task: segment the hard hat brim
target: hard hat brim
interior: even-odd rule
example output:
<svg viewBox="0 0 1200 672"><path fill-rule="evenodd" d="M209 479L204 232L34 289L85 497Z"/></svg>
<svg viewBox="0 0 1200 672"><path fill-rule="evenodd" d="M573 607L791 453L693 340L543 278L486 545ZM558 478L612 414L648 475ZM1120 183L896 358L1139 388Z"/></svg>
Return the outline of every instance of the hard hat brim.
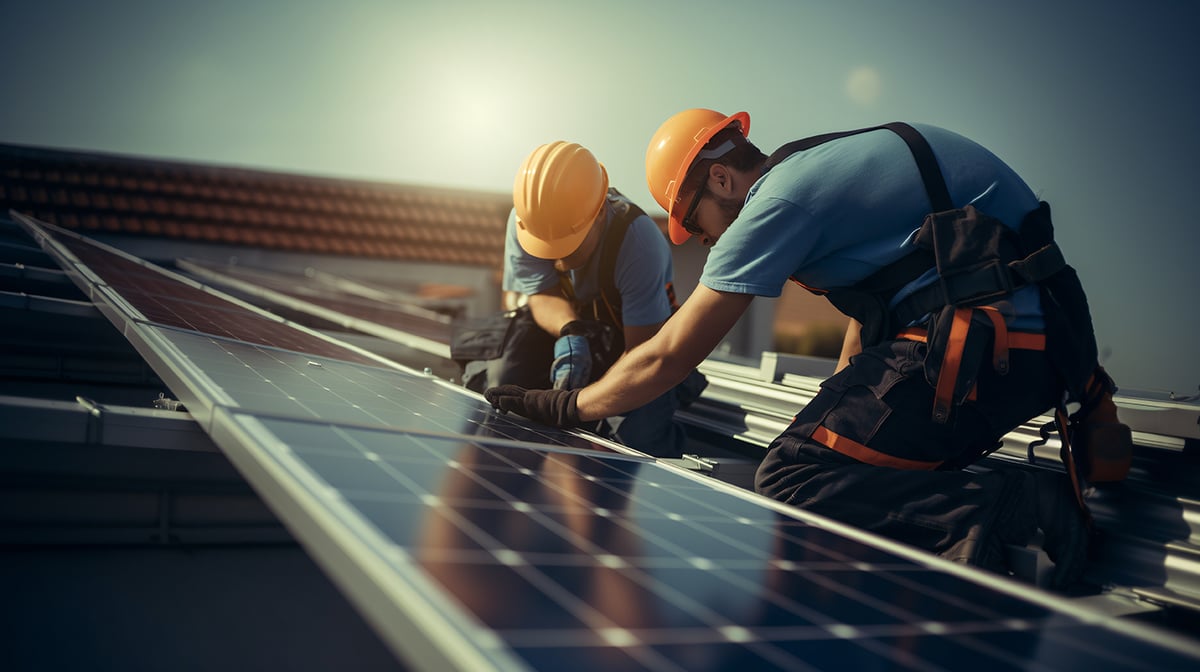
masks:
<svg viewBox="0 0 1200 672"><path fill-rule="evenodd" d="M543 259L554 260L565 258L575 251L582 243L594 225L585 227L582 230L554 240L548 241L537 238L520 225L520 220L518 219L517 237L519 243L524 251L532 256Z"/></svg>
<svg viewBox="0 0 1200 672"><path fill-rule="evenodd" d="M683 228L682 221L686 209L677 202L678 191L681 187L689 169L702 149L712 137L735 121L740 123L740 129L744 136L748 136L750 121L748 112L742 111L729 116L705 130L696 136L696 141L681 164L674 178L676 189L675 193L670 195L672 206L668 213L668 234L672 244L679 245L687 241L692 235Z"/></svg>

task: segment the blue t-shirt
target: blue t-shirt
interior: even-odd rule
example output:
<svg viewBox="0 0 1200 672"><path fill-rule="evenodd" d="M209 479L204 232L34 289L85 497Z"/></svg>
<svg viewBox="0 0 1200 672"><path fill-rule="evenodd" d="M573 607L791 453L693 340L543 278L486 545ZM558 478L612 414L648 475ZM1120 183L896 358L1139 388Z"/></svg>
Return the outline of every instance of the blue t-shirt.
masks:
<svg viewBox="0 0 1200 672"><path fill-rule="evenodd" d="M710 251L699 282L713 290L777 297L791 276L808 287L824 289L850 286L913 250L912 238L932 209L914 157L905 142L892 131L883 129L835 140L794 154L774 167L751 187L742 211ZM1036 196L1015 172L987 149L956 133L924 124L912 124L931 145L955 205L971 204L1015 230L1024 216L1039 205ZM1027 287L1013 295L1015 319L1009 323L1011 328L1037 330L1043 326L1037 287ZM896 301L937 280L932 270L897 293Z"/></svg>
<svg viewBox="0 0 1200 672"><path fill-rule="evenodd" d="M622 321L625 326L643 326L660 324L671 315L671 305L666 293L666 286L673 278L672 261L668 242L650 216L641 215L630 223L616 258L614 273L614 283L621 297ZM554 266L554 261L536 258L525 252L518 243L515 210L508 217L502 289L527 294L534 294L554 289L559 285L559 275ZM600 259L604 241L613 219L613 209L606 207L607 216L602 225L605 229L599 244L584 266L569 273L577 300L581 303L589 303L600 295ZM609 193L609 203L620 197Z"/></svg>

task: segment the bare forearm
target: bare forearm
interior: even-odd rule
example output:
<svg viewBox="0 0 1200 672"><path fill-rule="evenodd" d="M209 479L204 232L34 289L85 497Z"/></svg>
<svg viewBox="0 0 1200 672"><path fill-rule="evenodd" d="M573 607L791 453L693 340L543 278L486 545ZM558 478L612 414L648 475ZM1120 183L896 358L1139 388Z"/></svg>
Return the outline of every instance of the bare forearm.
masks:
<svg viewBox="0 0 1200 672"><path fill-rule="evenodd" d="M582 389L577 402L578 410L582 420L591 421L623 414L647 404L682 381L694 365L689 366L677 357L663 358L649 343L642 347L634 348L618 360L602 379Z"/></svg>
<svg viewBox="0 0 1200 672"><path fill-rule="evenodd" d="M625 354L601 380L589 386L572 390L531 390L515 385L502 385L485 390L485 398L501 412L515 412L529 418L560 427L576 427L584 423L621 414L643 406L674 387L712 351L746 309L753 295L717 292L700 284L679 310L658 331L654 337Z"/></svg>
<svg viewBox="0 0 1200 672"><path fill-rule="evenodd" d="M649 403L682 381L716 346L746 309L753 297L749 295L719 293L700 285L680 309L649 340L626 353L601 380L581 390L576 404L583 420L594 420L624 413Z"/></svg>
<svg viewBox="0 0 1200 672"><path fill-rule="evenodd" d="M572 304L565 298L560 295L548 293L530 295L528 298L529 306L535 321L541 328L552 336L558 336L563 326L573 320L577 319L577 314Z"/></svg>

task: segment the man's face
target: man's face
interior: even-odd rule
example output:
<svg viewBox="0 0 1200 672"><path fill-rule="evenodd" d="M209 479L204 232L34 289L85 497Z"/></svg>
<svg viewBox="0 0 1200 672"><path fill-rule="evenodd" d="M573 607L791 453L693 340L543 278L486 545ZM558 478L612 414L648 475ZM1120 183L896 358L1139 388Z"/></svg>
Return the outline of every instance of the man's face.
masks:
<svg viewBox="0 0 1200 672"><path fill-rule="evenodd" d="M585 265L598 246L603 220L608 212L605 206L599 213L588 234L576 249L569 255L555 261L555 269L562 272L578 269Z"/></svg>
<svg viewBox="0 0 1200 672"><path fill-rule="evenodd" d="M703 184L689 197L685 197L684 201L690 203L689 208L682 221L684 229L698 239L701 245L709 248L716 243L739 213L745 200L718 197Z"/></svg>

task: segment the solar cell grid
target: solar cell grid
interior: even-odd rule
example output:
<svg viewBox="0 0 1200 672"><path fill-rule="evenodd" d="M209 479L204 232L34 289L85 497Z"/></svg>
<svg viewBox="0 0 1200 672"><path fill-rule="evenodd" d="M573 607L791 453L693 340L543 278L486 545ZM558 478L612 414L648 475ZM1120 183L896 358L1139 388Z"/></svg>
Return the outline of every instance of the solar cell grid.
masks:
<svg viewBox="0 0 1200 672"><path fill-rule="evenodd" d="M476 438L435 436L364 429L330 428L337 438L305 431L288 420L260 419L263 430L280 439L276 446L308 477L330 487L323 495L341 500L377 534L367 545L399 548L397 571L429 576L483 627L491 629L537 669L723 669L737 661L758 669L844 669L849 660L870 669L894 666L931 669L970 658L979 669L1024 669L1045 656L1086 657L1097 633L1050 609L929 568L762 507L653 462L610 455L567 453ZM1123 656L1101 667L1147 670L1140 661Z"/></svg>
<svg viewBox="0 0 1200 672"><path fill-rule="evenodd" d="M319 279L297 274L287 274L236 266L217 266L188 260L185 268L202 274L205 279L215 283L236 288L243 283L304 302L347 317L370 322L441 343L449 343L449 318L429 310L396 303L370 299L340 291Z"/></svg>
<svg viewBox="0 0 1200 672"><path fill-rule="evenodd" d="M106 251L75 237L63 235L59 241L87 267L151 322L254 343L368 364L378 363L356 351L299 330L280 327L280 322L249 310L214 294L181 282L145 265Z"/></svg>
<svg viewBox="0 0 1200 672"><path fill-rule="evenodd" d="M1000 580L985 581L927 558L646 458L494 412L477 397L415 373L291 351L245 338L236 319L214 334L184 330L221 323L229 308L171 286L170 276L147 277L157 272L76 240L88 267L135 306L146 305L167 321L156 327L130 315L127 335L147 346L155 367L178 378L181 399L209 410L205 427L308 547L353 595L388 642L433 669L645 670L1046 669L1194 669L1200 656L1191 645L1127 623L1114 625L1034 594L1022 597Z"/></svg>
<svg viewBox="0 0 1200 672"><path fill-rule="evenodd" d="M573 448L612 451L609 446L564 431L524 422L515 417L497 415L483 399L462 393L440 381L404 370L361 366L353 363L200 334L150 327L147 332L182 355L210 379L209 388L220 391L225 404L268 417L275 416L375 427L389 427L448 434L482 434L511 440L554 444Z"/></svg>

